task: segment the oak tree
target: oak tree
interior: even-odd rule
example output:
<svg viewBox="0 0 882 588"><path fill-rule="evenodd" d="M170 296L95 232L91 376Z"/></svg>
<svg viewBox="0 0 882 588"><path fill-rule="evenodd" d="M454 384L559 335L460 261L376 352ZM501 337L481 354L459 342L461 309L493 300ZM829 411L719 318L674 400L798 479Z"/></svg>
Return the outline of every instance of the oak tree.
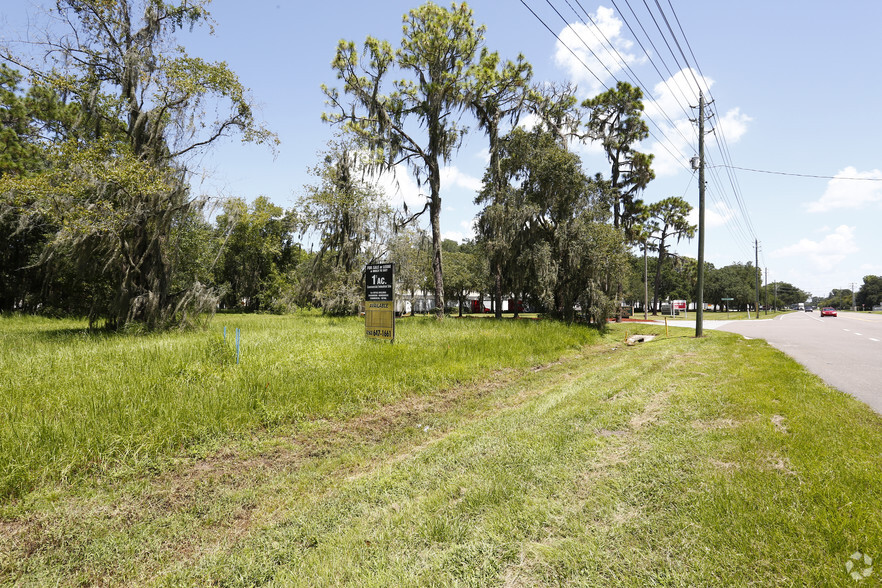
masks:
<svg viewBox="0 0 882 588"><path fill-rule="evenodd" d="M193 283L178 291L172 291L175 269L171 258L173 227L177 221L203 202L189 193L190 159L222 137L237 133L246 141L275 143L275 136L255 119L246 89L224 62L211 62L189 55L177 41L177 33L200 24L211 24L206 0L58 0L37 59L28 59L28 52L3 47L3 58L28 71L39 83L55 90L78 108L74 128L48 143L49 169L38 177L3 183L0 191L11 195L17 205L32 207L61 227L53 236L41 259L45 263L65 256L67 266L82 266L82 275L109 282L113 290L96 292L90 318L102 317L112 329L136 322L156 329L213 309L213 298L202 283Z"/></svg>

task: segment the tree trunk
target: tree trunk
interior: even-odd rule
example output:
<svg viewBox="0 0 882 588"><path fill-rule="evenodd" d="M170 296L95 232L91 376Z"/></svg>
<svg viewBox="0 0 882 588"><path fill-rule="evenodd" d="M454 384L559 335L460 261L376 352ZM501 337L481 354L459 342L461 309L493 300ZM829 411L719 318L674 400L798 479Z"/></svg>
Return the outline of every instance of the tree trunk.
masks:
<svg viewBox="0 0 882 588"><path fill-rule="evenodd" d="M496 319L502 319L502 275L501 264L497 263L495 265L495 279L494 302L494 315Z"/></svg>
<svg viewBox="0 0 882 588"><path fill-rule="evenodd" d="M655 281L654 286L654 303L653 316L657 316L659 301L659 297L658 295L660 287L661 268L662 266L664 255L664 238L661 238L659 245L659 255L657 264Z"/></svg>
<svg viewBox="0 0 882 588"><path fill-rule="evenodd" d="M436 164L435 169L430 170L431 197L430 204L430 218L432 229L432 243L433 247L432 266L435 284L435 295L436 317L441 321L444 317L445 305L442 266L441 232L440 227L441 200L440 195L440 179Z"/></svg>
<svg viewBox="0 0 882 588"><path fill-rule="evenodd" d="M647 249L645 241L644 243L643 251L644 263L644 309L643 307L644 320L648 319L648 270Z"/></svg>
<svg viewBox="0 0 882 588"><path fill-rule="evenodd" d="M488 121L488 128L490 159L491 184L494 190L493 199L494 203L498 202L504 183L501 168L501 161L499 154L498 120L499 116L497 112L496 117L490 117ZM498 252L493 255L497 258L492 265L491 270L494 274L494 280L495 284L494 293L494 316L497 320L502 318L502 265L498 258ZM497 245L493 248L498 248L498 235L493 235L497 240Z"/></svg>

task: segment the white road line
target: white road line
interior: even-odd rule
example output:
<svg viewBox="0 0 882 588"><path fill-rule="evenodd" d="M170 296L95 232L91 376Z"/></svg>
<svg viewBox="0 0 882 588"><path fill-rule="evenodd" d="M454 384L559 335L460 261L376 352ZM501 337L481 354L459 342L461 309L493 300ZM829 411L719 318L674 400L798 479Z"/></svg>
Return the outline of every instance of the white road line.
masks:
<svg viewBox="0 0 882 588"><path fill-rule="evenodd" d="M847 332L851 332L850 329L842 329Z"/></svg>
<svg viewBox="0 0 882 588"><path fill-rule="evenodd" d="M870 341L879 342L879 339L871 338L869 338Z"/></svg>
<svg viewBox="0 0 882 588"><path fill-rule="evenodd" d="M854 334L858 336L862 336L862 334L860 333L855 332Z"/></svg>

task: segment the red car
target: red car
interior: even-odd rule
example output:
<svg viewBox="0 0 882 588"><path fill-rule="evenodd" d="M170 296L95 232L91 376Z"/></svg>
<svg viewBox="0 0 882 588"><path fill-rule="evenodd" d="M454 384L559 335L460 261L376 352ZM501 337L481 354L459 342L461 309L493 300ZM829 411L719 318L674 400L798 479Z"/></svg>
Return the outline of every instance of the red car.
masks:
<svg viewBox="0 0 882 588"><path fill-rule="evenodd" d="M821 317L828 316L836 317L837 316L837 312L835 308L829 307L825 307L821 309Z"/></svg>

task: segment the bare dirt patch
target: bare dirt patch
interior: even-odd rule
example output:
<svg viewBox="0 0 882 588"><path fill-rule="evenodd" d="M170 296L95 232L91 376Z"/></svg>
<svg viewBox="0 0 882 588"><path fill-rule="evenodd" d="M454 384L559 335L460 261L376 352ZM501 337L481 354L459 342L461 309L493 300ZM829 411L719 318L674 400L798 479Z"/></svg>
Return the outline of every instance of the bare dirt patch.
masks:
<svg viewBox="0 0 882 588"><path fill-rule="evenodd" d="M715 419L710 421L700 420L691 421L690 426L694 429L700 431L706 431L730 429L740 426L740 423L732 419Z"/></svg>
<svg viewBox="0 0 882 588"><path fill-rule="evenodd" d="M637 431L646 426L655 423L664 410L668 400L673 392L671 389L666 389L653 394L642 412L631 418L630 425L631 429Z"/></svg>
<svg viewBox="0 0 882 588"><path fill-rule="evenodd" d="M763 464L766 468L779 473L791 476L798 476L797 472L791 467L790 459L775 454L771 454L764 459Z"/></svg>
<svg viewBox="0 0 882 588"><path fill-rule="evenodd" d="M728 462L720 460L714 459L710 459L710 463L716 468L728 472L735 471L740 469L739 465L733 462Z"/></svg>
<svg viewBox="0 0 882 588"><path fill-rule="evenodd" d="M788 428L785 423L786 420L785 417L776 414L771 417L771 421L776 431L784 434L788 433Z"/></svg>

